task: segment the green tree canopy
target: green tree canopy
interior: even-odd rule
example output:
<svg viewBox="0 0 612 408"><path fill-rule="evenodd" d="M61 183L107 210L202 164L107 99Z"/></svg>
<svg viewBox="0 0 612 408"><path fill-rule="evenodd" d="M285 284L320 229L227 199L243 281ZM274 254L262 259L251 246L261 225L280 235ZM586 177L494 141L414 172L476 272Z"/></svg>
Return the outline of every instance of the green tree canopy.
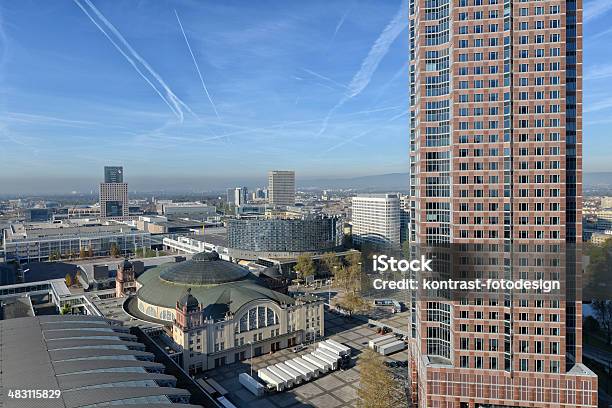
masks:
<svg viewBox="0 0 612 408"><path fill-rule="evenodd" d="M303 254L298 256L296 264L293 269L297 273L299 278L303 279L307 277L315 274L316 268L312 257L307 254Z"/></svg>

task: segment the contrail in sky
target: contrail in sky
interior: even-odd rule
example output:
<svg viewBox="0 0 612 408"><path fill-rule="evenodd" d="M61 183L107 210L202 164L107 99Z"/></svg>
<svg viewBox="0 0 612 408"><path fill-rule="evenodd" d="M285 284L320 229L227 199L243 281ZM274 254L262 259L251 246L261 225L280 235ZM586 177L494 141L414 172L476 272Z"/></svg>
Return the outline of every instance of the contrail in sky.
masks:
<svg viewBox="0 0 612 408"><path fill-rule="evenodd" d="M195 116L196 116L187 104L186 104L174 93L157 72L136 52L122 35L89 0L82 0L86 3L90 10L81 4L80 0L74 0L75 3L123 56L146 82L151 86L160 97L168 106L182 123L184 117L183 108ZM98 22L90 13L91 10L99 20ZM103 24L110 31L110 35L102 26ZM147 72L151 77L147 76ZM157 81L157 84L152 83Z"/></svg>
<svg viewBox="0 0 612 408"><path fill-rule="evenodd" d="M361 93L366 88L378 66L384 57L388 52L391 45L399 35L408 25L408 5L406 0L402 0L400 8L396 14L377 39L371 48L367 56L363 61L360 68L354 76L348 86L348 92L328 113L324 119L323 123L318 135L323 134L326 130L330 119L333 114L348 101Z"/></svg>
<svg viewBox="0 0 612 408"><path fill-rule="evenodd" d="M339 21L336 26L331 40L330 42L333 42L335 39L340 29L344 23L346 18L350 12L352 8L351 6L349 9L347 9L345 13L344 13Z"/></svg>
<svg viewBox="0 0 612 408"><path fill-rule="evenodd" d="M344 89L348 89L349 88L345 85L328 77L311 70L304 68L301 70L313 76L331 83Z"/></svg>
<svg viewBox="0 0 612 408"><path fill-rule="evenodd" d="M385 126L389 122L391 122L409 114L409 109L388 119L382 125L365 131L347 139L329 148L321 153L321 155L328 153L336 149L356 140L360 138Z"/></svg>
<svg viewBox="0 0 612 408"><path fill-rule="evenodd" d="M191 48L182 24L178 14L176 10L174 10L179 25L187 46L190 53L204 90L209 101L216 115L217 119L220 119L218 112L205 83L198 64L193 52Z"/></svg>

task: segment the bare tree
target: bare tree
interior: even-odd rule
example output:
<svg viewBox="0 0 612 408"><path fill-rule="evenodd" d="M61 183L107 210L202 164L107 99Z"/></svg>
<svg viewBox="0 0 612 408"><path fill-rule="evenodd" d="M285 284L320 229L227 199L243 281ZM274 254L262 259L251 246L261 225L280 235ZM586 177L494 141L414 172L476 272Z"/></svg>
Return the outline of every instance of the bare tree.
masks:
<svg viewBox="0 0 612 408"><path fill-rule="evenodd" d="M360 374L360 386L358 392L358 408L393 408L407 405L405 394L401 388L400 383L394 379L388 368L384 364L382 356L370 349L365 349L360 356L357 364Z"/></svg>

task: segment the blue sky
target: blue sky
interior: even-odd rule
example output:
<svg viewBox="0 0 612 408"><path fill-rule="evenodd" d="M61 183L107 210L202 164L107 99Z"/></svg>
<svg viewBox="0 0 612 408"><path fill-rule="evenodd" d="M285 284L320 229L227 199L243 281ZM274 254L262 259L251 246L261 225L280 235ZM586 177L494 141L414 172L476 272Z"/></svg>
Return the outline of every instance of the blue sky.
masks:
<svg viewBox="0 0 612 408"><path fill-rule="evenodd" d="M400 1L112 1L25 1L1 3L2 57L0 65L0 183L10 188L6 176L36 184L45 179L53 188L58 181L65 192L81 186L74 178L100 179L104 164L124 164L127 180L150 177L153 188L156 176L174 179L254 177L274 168L295 169L301 177L338 177L406 171L407 163L407 38Z"/></svg>
<svg viewBox="0 0 612 408"><path fill-rule="evenodd" d="M343 177L408 171L407 95L407 32L399 0L271 1L109 1L91 0L61 1L23 0L0 3L0 192L48 190L63 191L96 189L90 184L101 179L104 164L124 164L127 179L142 189L176 183L203 190L215 180L231 183L263 178L268 169L296 169L299 178ZM586 171L612 171L612 146L609 129L612 122L611 0L585 1L584 114L584 166Z"/></svg>

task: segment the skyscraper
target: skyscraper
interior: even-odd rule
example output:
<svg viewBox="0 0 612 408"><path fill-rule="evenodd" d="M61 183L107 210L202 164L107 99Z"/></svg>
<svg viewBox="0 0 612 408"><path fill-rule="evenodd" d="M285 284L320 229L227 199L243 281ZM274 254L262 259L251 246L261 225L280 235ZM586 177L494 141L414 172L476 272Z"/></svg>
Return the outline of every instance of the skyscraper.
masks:
<svg viewBox="0 0 612 408"><path fill-rule="evenodd" d="M295 171L287 171L275 170L268 173L268 191L269 203L273 206L293 206L295 203Z"/></svg>
<svg viewBox="0 0 612 408"><path fill-rule="evenodd" d="M248 190L247 187L236 187L234 190L234 198L233 203L237 206L243 205L247 203L248 194Z"/></svg>
<svg viewBox="0 0 612 408"><path fill-rule="evenodd" d="M101 215L101 219L115 219L119 220L123 219L129 215L128 184L123 182L123 168L118 166L105 166L104 171L104 182L100 184L99 196Z"/></svg>
<svg viewBox="0 0 612 408"><path fill-rule="evenodd" d="M353 242L359 245L370 243L371 244L384 246L399 247L400 243L400 197L396 194L364 194L352 198L351 209L351 218Z"/></svg>
<svg viewBox="0 0 612 408"><path fill-rule="evenodd" d="M582 122L582 0L410 0L409 21L410 51L410 178L410 241L414 252L427 246L449 247L453 252L473 245L485 250L472 272L498 277L565 276L576 260L565 249L581 238ZM575 296L525 298L513 293L502 293L501 303L474 295L458 301L412 299L411 381L413 398L420 407L519 407L597 406L597 377L582 363L581 300ZM450 260L448 270L457 270Z"/></svg>

